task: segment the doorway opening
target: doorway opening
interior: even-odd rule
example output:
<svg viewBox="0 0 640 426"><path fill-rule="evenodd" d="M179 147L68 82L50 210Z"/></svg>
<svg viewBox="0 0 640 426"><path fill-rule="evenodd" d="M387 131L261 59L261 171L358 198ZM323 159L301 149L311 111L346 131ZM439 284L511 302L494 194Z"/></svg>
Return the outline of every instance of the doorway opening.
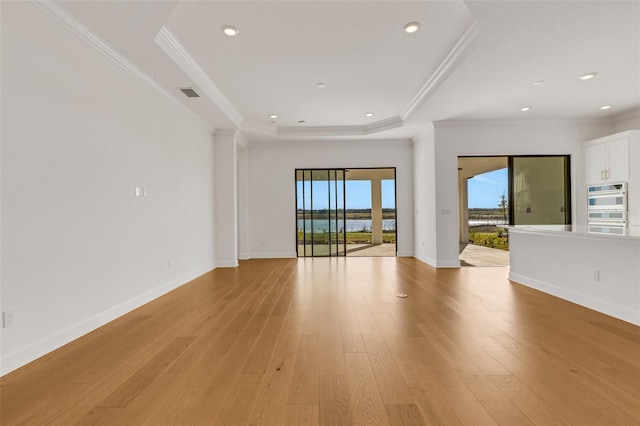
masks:
<svg viewBox="0 0 640 426"><path fill-rule="evenodd" d="M459 189L459 209L460 261L462 266L509 266L508 246L509 242L508 225L571 224L570 181L570 156L531 156L506 156L458 157Z"/></svg>
<svg viewBox="0 0 640 426"><path fill-rule="evenodd" d="M363 168L358 169L296 169L296 248L298 257L382 256L396 256L396 235L395 168Z"/></svg>

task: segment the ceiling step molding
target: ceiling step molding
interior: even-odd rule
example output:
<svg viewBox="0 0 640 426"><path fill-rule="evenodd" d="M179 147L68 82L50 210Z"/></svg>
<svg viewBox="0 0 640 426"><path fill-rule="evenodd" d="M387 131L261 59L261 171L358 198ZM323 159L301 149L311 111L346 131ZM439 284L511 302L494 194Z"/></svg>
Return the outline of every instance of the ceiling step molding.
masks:
<svg viewBox="0 0 640 426"><path fill-rule="evenodd" d="M467 53L472 43L481 31L478 23L475 20L446 57L412 100L400 116L404 121L411 114L429 98L437 88L441 84L447 79L457 64L462 59L463 54Z"/></svg>
<svg viewBox="0 0 640 426"><path fill-rule="evenodd" d="M335 137L364 136L390 129L402 127L404 123L400 117L394 117L387 119L364 125L340 126L315 126L293 127L279 127L277 131L277 136L304 138L323 137L321 136Z"/></svg>
<svg viewBox="0 0 640 426"><path fill-rule="evenodd" d="M178 66L207 96L239 129L241 127L244 120L242 116L233 105L207 75L171 31L164 25L155 38L156 43Z"/></svg>
<svg viewBox="0 0 640 426"><path fill-rule="evenodd" d="M115 49L109 45L100 38L53 0L31 0L31 4L38 8L55 21L77 36L83 41L144 85L162 96L189 114L196 122L212 132L215 130L212 126L158 84L150 77L127 59Z"/></svg>
<svg viewBox="0 0 640 426"><path fill-rule="evenodd" d="M382 120L381 120L365 125L365 130L367 135L370 134L401 127L405 124L403 118L397 116Z"/></svg>

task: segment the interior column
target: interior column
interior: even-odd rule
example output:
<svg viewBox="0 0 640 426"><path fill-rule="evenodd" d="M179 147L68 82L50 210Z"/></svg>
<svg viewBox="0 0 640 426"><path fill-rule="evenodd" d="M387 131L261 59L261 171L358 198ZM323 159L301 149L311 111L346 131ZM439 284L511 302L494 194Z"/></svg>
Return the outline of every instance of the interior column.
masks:
<svg viewBox="0 0 640 426"><path fill-rule="evenodd" d="M459 243L465 245L469 243L468 207L468 180L469 178L463 175L459 168L459 176L458 181L459 185L458 189L459 199Z"/></svg>
<svg viewBox="0 0 640 426"><path fill-rule="evenodd" d="M215 131L214 138L214 166L215 212L214 222L215 226L216 267L238 267L238 241L237 186L237 149L234 131Z"/></svg>
<svg viewBox="0 0 640 426"><path fill-rule="evenodd" d="M371 213L372 221L372 244L383 244L382 219L382 203L381 178L376 178L371 180L371 195L372 209Z"/></svg>

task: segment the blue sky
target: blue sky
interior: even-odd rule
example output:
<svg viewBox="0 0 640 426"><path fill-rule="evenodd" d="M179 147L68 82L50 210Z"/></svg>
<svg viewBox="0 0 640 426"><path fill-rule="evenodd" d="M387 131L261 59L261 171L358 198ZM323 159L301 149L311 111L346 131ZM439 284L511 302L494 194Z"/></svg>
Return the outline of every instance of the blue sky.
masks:
<svg viewBox="0 0 640 426"><path fill-rule="evenodd" d="M351 181L346 181L347 209L364 209L371 208L371 192L370 181L362 181L355 180ZM313 209L326 209L328 204L327 185L327 181L314 181L313 192L314 204ZM382 202L383 208L395 208L395 189L394 180L382 180ZM309 190L310 188L308 180L305 184L305 208L310 209ZM302 183L298 181L298 196L301 197L301 187Z"/></svg>
<svg viewBox="0 0 640 426"><path fill-rule="evenodd" d="M508 198L508 168L498 170L478 175L468 180L468 208L496 208L500 202L503 192Z"/></svg>

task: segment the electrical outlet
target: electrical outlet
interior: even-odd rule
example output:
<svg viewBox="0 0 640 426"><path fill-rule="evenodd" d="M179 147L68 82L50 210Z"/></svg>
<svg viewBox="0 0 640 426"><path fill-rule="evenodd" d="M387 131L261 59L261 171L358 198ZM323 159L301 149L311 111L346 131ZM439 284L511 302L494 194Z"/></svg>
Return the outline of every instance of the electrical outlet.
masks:
<svg viewBox="0 0 640 426"><path fill-rule="evenodd" d="M13 310L8 310L3 312L3 327L6 328L10 327L15 325L15 314Z"/></svg>
<svg viewBox="0 0 640 426"><path fill-rule="evenodd" d="M592 275L592 280L595 281L600 281L600 271L598 270L593 270Z"/></svg>

